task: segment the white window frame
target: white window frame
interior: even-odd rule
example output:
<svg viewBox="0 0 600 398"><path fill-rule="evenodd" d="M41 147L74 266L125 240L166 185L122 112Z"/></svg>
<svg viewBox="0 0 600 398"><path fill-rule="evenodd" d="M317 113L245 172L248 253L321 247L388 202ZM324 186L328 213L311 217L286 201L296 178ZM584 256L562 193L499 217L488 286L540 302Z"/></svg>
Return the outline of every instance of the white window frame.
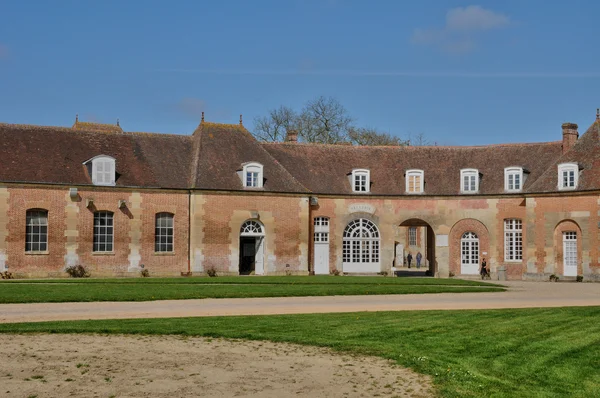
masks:
<svg viewBox="0 0 600 398"><path fill-rule="evenodd" d="M522 220L514 218L512 219L504 219L504 260L507 262L522 262L523 258L523 231Z"/></svg>
<svg viewBox="0 0 600 398"><path fill-rule="evenodd" d="M408 230L408 246L417 246L417 238L418 232L417 227L409 227Z"/></svg>
<svg viewBox="0 0 600 398"><path fill-rule="evenodd" d="M406 182L405 190L406 188L406 193L411 194L422 194L424 191L424 171L419 169L410 169L406 171ZM420 177L420 181L418 189L420 189L417 191L411 191L409 190L410 184L410 179L413 178L417 177L418 176ZM413 187L417 185L413 183Z"/></svg>
<svg viewBox="0 0 600 398"><path fill-rule="evenodd" d="M115 158L105 155L99 155L89 160L85 163L91 162L92 176L91 174L93 185L108 186L114 186L116 182L116 162ZM105 169L108 167L108 170Z"/></svg>
<svg viewBox="0 0 600 398"><path fill-rule="evenodd" d="M44 253L48 252L48 211L44 209L28 209L26 212L26 236L25 253Z"/></svg>
<svg viewBox="0 0 600 398"><path fill-rule="evenodd" d="M479 190L479 173L477 169L460 169L461 187L461 193L470 194L477 193ZM465 178L468 178L468 183L465 184ZM471 189L471 185L474 185L473 189ZM474 184L470 184L473 182L472 179L474 179Z"/></svg>
<svg viewBox="0 0 600 398"><path fill-rule="evenodd" d="M504 169L505 173L505 191L510 192L521 192L524 184L523 175L523 167L508 167ZM517 176L519 180L519 188L515 188L515 176ZM512 176L512 189L510 186L511 178Z"/></svg>
<svg viewBox="0 0 600 398"><path fill-rule="evenodd" d="M95 211L93 217L93 253L114 253L114 236L115 230L114 217L114 213L109 211ZM104 219L104 224L100 221ZM104 240L100 238L104 236ZM106 239L110 236L110 240Z"/></svg>
<svg viewBox="0 0 600 398"><path fill-rule="evenodd" d="M174 253L174 214L167 212L160 212L155 214L155 253Z"/></svg>
<svg viewBox="0 0 600 398"><path fill-rule="evenodd" d="M370 171L367 169L352 169L352 188L353 192L358 193L370 193Z"/></svg>
<svg viewBox="0 0 600 398"><path fill-rule="evenodd" d="M577 189L578 184L579 170L579 166L575 163L563 163L558 165L558 190L572 190ZM568 184L565 185L565 173L572 173L573 181L572 180L573 185L570 185L571 181L570 175L566 177L569 179Z"/></svg>
<svg viewBox="0 0 600 398"><path fill-rule="evenodd" d="M255 162L244 163L242 172L243 186L246 188L263 188L263 165L259 163Z"/></svg>

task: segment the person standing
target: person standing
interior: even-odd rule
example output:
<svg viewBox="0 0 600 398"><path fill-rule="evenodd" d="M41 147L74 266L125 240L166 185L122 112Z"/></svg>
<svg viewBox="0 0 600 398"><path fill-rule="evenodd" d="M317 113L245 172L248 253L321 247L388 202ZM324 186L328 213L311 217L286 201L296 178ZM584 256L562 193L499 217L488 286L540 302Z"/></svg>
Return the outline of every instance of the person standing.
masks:
<svg viewBox="0 0 600 398"><path fill-rule="evenodd" d="M416 256L416 259L417 269L420 269L421 262L422 258L422 255L420 251L419 251Z"/></svg>
<svg viewBox="0 0 600 398"><path fill-rule="evenodd" d="M480 272L482 280L489 276L487 268L486 269L487 263L485 257L482 260Z"/></svg>
<svg viewBox="0 0 600 398"><path fill-rule="evenodd" d="M409 252L407 256L408 267L409 269L411 268L411 264L412 258L413 258L411 253Z"/></svg>

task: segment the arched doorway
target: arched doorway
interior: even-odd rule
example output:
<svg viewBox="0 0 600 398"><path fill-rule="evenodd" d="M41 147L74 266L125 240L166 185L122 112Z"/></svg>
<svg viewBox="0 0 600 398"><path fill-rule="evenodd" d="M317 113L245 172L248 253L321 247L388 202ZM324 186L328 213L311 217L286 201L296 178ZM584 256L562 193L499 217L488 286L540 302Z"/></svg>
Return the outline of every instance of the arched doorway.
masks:
<svg viewBox="0 0 600 398"><path fill-rule="evenodd" d="M479 272L479 261L480 251L479 238L477 234L473 232L465 232L461 238L461 274L468 275L477 275Z"/></svg>
<svg viewBox="0 0 600 398"><path fill-rule="evenodd" d="M435 255L435 235L433 229L430 224L423 220L414 218L406 220L399 225L400 232L398 240L395 245L395 266L397 270L398 276L435 276L437 271L437 265ZM421 256L420 267L417 269L417 257L420 252ZM410 270L408 267L408 257L409 253L412 259Z"/></svg>
<svg viewBox="0 0 600 398"><path fill-rule="evenodd" d="M566 277L575 277L583 273L582 264L582 251L581 230L578 224L572 220L563 220L557 224L555 231L555 240L556 262L557 264L555 272Z"/></svg>
<svg viewBox="0 0 600 398"><path fill-rule="evenodd" d="M377 273L381 271L380 262L380 236L378 228L372 221L363 218L359 218L349 222L344 231L343 238L343 273Z"/></svg>
<svg viewBox="0 0 600 398"><path fill-rule="evenodd" d="M247 220L242 225L240 229L239 271L239 275L248 275L255 274L260 275L264 274L264 251L265 233L264 227L259 221L253 220Z"/></svg>

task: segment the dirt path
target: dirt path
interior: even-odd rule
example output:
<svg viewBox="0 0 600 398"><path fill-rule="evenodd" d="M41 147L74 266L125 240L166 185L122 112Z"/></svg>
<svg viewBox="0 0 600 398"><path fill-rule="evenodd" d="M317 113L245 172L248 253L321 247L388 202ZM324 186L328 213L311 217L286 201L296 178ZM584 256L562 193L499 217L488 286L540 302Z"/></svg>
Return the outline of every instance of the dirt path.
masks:
<svg viewBox="0 0 600 398"><path fill-rule="evenodd" d="M334 354L325 349L277 343L163 336L3 335L0 349L0 397L165 397L172 398L200 396L205 397L370 397L429 397L434 395L430 378L397 366L383 359Z"/></svg>
<svg viewBox="0 0 600 398"><path fill-rule="evenodd" d="M507 282L508 291L497 293L453 293L409 295L354 296L267 298L235 299L172 300L168 301L136 302L55 303L25 304L0 304L0 323L17 322L29 322L57 320L107 319L179 317L250 315L371 311L380 311L470 309L558 307L571 306L600 306L600 283L583 283Z"/></svg>

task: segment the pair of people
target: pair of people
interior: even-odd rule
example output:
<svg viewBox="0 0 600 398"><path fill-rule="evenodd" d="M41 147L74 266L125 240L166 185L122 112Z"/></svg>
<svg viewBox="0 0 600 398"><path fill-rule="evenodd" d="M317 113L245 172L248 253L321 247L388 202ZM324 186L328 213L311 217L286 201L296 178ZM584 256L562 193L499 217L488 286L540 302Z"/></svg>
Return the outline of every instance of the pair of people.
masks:
<svg viewBox="0 0 600 398"><path fill-rule="evenodd" d="M422 257L422 255L420 251L419 251L416 256L417 269L421 269L420 268ZM411 268L411 263L413 258L411 253L409 252L407 256L408 269L409 268Z"/></svg>

